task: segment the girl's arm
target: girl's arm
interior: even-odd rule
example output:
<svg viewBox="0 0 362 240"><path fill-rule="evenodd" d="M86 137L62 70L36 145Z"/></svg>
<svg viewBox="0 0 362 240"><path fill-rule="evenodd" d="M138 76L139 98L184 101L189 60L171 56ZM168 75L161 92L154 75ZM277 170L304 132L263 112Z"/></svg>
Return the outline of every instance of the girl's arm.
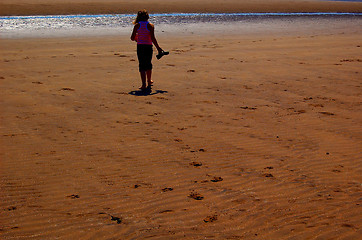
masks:
<svg viewBox="0 0 362 240"><path fill-rule="evenodd" d="M137 31L139 28L139 24L138 23L134 26L133 31L131 35L131 40L133 41L137 41L136 38Z"/></svg>
<svg viewBox="0 0 362 240"><path fill-rule="evenodd" d="M154 32L154 25L150 23L149 22L148 27L151 35L151 39L153 43L159 52L162 52L163 51L158 44L158 43L156 39Z"/></svg>

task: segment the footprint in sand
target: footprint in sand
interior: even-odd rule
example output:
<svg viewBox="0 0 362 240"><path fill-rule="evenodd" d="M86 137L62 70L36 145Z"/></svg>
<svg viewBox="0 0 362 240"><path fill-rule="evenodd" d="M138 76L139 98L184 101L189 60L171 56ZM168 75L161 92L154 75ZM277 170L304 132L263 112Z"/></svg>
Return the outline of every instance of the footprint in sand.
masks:
<svg viewBox="0 0 362 240"><path fill-rule="evenodd" d="M6 209L9 211L12 211L17 209L17 207L13 206L10 207Z"/></svg>
<svg viewBox="0 0 362 240"><path fill-rule="evenodd" d="M346 223L341 225L343 227L351 228L356 229L357 229L354 225Z"/></svg>
<svg viewBox="0 0 362 240"><path fill-rule="evenodd" d="M67 88L61 88L60 91L74 91L76 90L71 88L65 87Z"/></svg>
<svg viewBox="0 0 362 240"><path fill-rule="evenodd" d="M198 150L192 150L189 152L206 152L206 150L202 148Z"/></svg>
<svg viewBox="0 0 362 240"><path fill-rule="evenodd" d="M72 194L72 195L67 196L68 198L75 199L80 198L80 196L76 194Z"/></svg>
<svg viewBox="0 0 362 240"><path fill-rule="evenodd" d="M215 214L211 216L208 216L203 220L205 223L212 222L216 221L218 218L219 217Z"/></svg>
<svg viewBox="0 0 362 240"><path fill-rule="evenodd" d="M322 104L309 104L309 106L315 107L319 107L323 108L325 106Z"/></svg>
<svg viewBox="0 0 362 240"><path fill-rule="evenodd" d="M223 181L223 178L221 177L215 177L210 181L213 182L218 182Z"/></svg>
<svg viewBox="0 0 362 240"><path fill-rule="evenodd" d="M274 176L273 175L269 173L266 173L262 175L265 177L270 178L274 178Z"/></svg>
<svg viewBox="0 0 362 240"><path fill-rule="evenodd" d="M339 61L341 62L362 62L362 59L343 59L341 60Z"/></svg>
<svg viewBox="0 0 362 240"><path fill-rule="evenodd" d="M118 225L119 224L122 223L122 218L110 215L111 217L111 221L116 221Z"/></svg>
<svg viewBox="0 0 362 240"><path fill-rule="evenodd" d="M331 116L336 115L334 113L328 112L320 112L318 113L326 115Z"/></svg>
<svg viewBox="0 0 362 240"><path fill-rule="evenodd" d="M239 108L242 108L240 109L250 110L254 110L258 109L254 107L243 106Z"/></svg>
<svg viewBox="0 0 362 240"><path fill-rule="evenodd" d="M197 167L203 166L202 165L202 163L198 162L191 162L190 165Z"/></svg>
<svg viewBox="0 0 362 240"><path fill-rule="evenodd" d="M170 213L175 211L172 210L165 210L158 212L162 214L163 213Z"/></svg>
<svg viewBox="0 0 362 240"><path fill-rule="evenodd" d="M111 217L111 221L116 221L118 225L119 224L122 223L122 218L121 217L117 217L107 213L103 212L99 212L98 214L102 214L109 215Z"/></svg>
<svg viewBox="0 0 362 240"><path fill-rule="evenodd" d="M173 191L173 188L167 187L168 188L163 188L162 191L163 192Z"/></svg>
<svg viewBox="0 0 362 240"><path fill-rule="evenodd" d="M192 191L188 197L191 198L195 199L196 200L202 200L205 198L200 194L198 193L193 191L193 193Z"/></svg>

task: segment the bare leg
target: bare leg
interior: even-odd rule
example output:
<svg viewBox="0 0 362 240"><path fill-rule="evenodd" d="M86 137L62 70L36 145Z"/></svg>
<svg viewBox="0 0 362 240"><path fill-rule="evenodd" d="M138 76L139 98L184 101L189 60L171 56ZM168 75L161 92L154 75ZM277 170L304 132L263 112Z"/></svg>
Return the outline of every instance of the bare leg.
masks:
<svg viewBox="0 0 362 240"><path fill-rule="evenodd" d="M142 82L142 87L141 85L140 89L144 90L142 89L146 89L146 71L141 71L140 73Z"/></svg>
<svg viewBox="0 0 362 240"><path fill-rule="evenodd" d="M152 70L148 70L146 71L147 79L148 87L150 87L153 83L153 81L151 79L152 74Z"/></svg>

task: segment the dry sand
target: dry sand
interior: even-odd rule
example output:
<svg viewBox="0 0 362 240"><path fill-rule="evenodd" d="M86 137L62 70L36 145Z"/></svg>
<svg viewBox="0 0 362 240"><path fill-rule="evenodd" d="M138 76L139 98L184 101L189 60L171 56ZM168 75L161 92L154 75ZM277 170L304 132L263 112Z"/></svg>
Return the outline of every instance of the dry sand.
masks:
<svg viewBox="0 0 362 240"><path fill-rule="evenodd" d="M1 121L1 206L1 239L270 239L359 239L361 235L361 192L362 170L360 152L362 148L361 99L362 62L361 49L361 29L346 29L311 34L307 31L285 35L260 34L212 36L159 36L159 43L172 53L158 61L154 59L154 86L150 94L144 96L137 90L140 85L134 44L127 38L116 37L98 38L0 39Z"/></svg>
<svg viewBox="0 0 362 240"><path fill-rule="evenodd" d="M2 144L1 187L1 233L3 239L134 239L150 238L155 239L200 239L205 237L209 239L357 239L361 236L361 73L361 34L340 33L315 36L302 33L294 36L224 36L224 38L174 37L158 39L172 54L156 62L154 74L155 85L150 95L138 96L139 81L134 45L128 39L112 38L11 40L1 40L1 140Z"/></svg>
<svg viewBox="0 0 362 240"><path fill-rule="evenodd" d="M141 9L145 8L152 12L238 12L362 12L362 2L346 2L315 0L246 0L154 0L68 0L1 0L0 5L0 15L30 15L63 14L78 14L121 13L134 13Z"/></svg>

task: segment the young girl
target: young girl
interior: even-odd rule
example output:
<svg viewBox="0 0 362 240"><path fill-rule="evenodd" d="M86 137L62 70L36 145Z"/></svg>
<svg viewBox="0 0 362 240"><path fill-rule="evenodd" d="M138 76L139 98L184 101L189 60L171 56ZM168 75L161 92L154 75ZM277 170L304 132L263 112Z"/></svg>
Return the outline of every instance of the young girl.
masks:
<svg viewBox="0 0 362 240"><path fill-rule="evenodd" d="M139 62L139 69L141 77L142 83L141 90L146 90L146 76L147 78L147 87L151 87L153 81L151 80L152 70L152 66L153 44L154 44L160 54L164 51L159 47L159 46L155 37L154 30L154 25L148 22L149 16L148 12L145 10L143 10L138 12L137 16L133 23L135 25L131 36L131 40L137 42L137 54Z"/></svg>

